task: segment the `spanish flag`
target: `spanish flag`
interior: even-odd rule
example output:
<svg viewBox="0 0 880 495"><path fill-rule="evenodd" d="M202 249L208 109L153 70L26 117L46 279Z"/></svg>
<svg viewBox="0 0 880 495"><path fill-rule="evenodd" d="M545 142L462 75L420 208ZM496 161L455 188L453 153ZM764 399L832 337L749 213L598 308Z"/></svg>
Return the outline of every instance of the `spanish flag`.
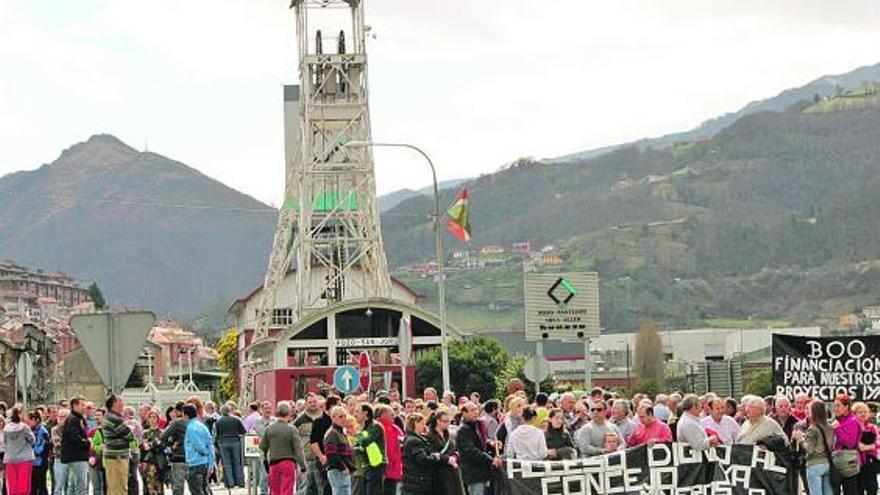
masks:
<svg viewBox="0 0 880 495"><path fill-rule="evenodd" d="M469 242L471 237L470 228L468 202L468 191L465 186L460 192L455 202L451 205L447 211L449 218L447 222L447 228L460 242L465 243Z"/></svg>

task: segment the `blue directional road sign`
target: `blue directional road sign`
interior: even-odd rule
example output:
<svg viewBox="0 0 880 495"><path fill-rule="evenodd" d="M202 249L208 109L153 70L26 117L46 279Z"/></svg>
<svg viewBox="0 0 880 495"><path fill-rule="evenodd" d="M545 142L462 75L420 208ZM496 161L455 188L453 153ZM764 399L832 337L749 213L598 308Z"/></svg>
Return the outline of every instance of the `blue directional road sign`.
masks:
<svg viewBox="0 0 880 495"><path fill-rule="evenodd" d="M359 386L360 374L356 368L352 366L345 365L338 367L334 373L334 386L342 393L349 394L357 390Z"/></svg>

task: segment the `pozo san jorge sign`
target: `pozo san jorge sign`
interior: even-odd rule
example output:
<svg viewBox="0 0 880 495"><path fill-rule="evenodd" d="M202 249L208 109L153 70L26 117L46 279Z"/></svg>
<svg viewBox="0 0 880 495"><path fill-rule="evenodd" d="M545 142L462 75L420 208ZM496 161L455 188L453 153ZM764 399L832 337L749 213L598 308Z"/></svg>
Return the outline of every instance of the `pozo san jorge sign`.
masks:
<svg viewBox="0 0 880 495"><path fill-rule="evenodd" d="M837 394L846 394L858 400L880 400L880 336L842 337L803 337L774 334L772 347L773 369L773 385L776 393L790 397L800 393L826 401L833 401Z"/></svg>
<svg viewBox="0 0 880 495"><path fill-rule="evenodd" d="M740 445L727 445L708 450L696 450L686 444L675 443L640 446L613 454L582 459L536 462L507 459L503 465L502 493L509 495L696 495L790 495L788 470L772 452L756 446Z"/></svg>

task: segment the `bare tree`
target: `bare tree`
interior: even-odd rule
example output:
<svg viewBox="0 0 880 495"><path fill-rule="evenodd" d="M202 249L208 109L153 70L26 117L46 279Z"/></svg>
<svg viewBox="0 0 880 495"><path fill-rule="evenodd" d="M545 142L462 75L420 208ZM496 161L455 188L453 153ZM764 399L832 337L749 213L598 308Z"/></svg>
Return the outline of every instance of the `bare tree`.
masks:
<svg viewBox="0 0 880 495"><path fill-rule="evenodd" d="M636 336L634 357L633 362L634 372L640 382L653 381L659 384L664 381L665 374L664 353L662 339L654 323L649 320L645 320L640 325Z"/></svg>

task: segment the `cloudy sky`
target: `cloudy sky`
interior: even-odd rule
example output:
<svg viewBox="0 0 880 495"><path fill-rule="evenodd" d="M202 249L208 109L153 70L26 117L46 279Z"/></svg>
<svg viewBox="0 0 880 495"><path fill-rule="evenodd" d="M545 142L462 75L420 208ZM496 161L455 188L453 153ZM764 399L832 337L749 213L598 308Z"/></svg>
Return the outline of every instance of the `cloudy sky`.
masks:
<svg viewBox="0 0 880 495"><path fill-rule="evenodd" d="M367 19L376 37L370 40L373 138L419 144L433 156L442 179L489 173L519 156L548 157L690 128L704 120L819 77L880 62L880 2L872 0L668 0L556 0L537 2L530 0L367 0ZM112 133L134 146L165 154L264 201L278 203L283 169L282 84L296 82L295 31L288 0L0 0L0 175L54 160L61 150L98 132ZM427 185L429 176L422 162L404 150L381 150L376 153L379 192Z"/></svg>

